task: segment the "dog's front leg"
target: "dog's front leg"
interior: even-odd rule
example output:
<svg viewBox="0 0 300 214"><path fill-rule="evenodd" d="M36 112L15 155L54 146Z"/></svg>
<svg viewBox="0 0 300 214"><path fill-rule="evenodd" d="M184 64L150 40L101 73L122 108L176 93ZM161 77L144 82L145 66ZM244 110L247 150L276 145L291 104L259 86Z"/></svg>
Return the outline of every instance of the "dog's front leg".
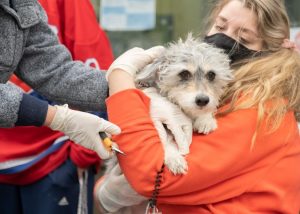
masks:
<svg viewBox="0 0 300 214"><path fill-rule="evenodd" d="M165 152L164 162L168 169L175 175L180 174L184 174L187 172L188 168L187 161L186 161L184 156L181 155L174 141L169 141L169 142L163 145Z"/></svg>
<svg viewBox="0 0 300 214"><path fill-rule="evenodd" d="M217 127L217 122L215 118L214 117L213 113L204 113L199 115L194 121L193 126L194 130L198 132L199 133L207 134L216 129Z"/></svg>
<svg viewBox="0 0 300 214"><path fill-rule="evenodd" d="M154 121L154 124L158 132L164 151L164 162L168 169L174 174L182 174L186 173L187 169L187 163L184 157L178 148L178 146L175 142L172 133L169 133L171 132L165 129L165 128L160 122Z"/></svg>
<svg viewBox="0 0 300 214"><path fill-rule="evenodd" d="M178 106L172 103L165 97L159 94L155 88L148 88L143 90L151 99L150 107L150 111L151 117L158 132L162 142L165 141L166 135L166 131L170 131L170 132L174 137L176 143L181 154L184 155L189 153L189 147L191 143L192 139L192 131L193 131L191 119L186 116L181 110Z"/></svg>

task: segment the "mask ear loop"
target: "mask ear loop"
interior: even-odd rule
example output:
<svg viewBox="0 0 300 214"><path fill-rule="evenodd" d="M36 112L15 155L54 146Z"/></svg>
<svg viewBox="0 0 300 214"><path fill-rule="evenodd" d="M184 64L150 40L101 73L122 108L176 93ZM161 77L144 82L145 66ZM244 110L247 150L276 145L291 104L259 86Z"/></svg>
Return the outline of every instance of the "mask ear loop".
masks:
<svg viewBox="0 0 300 214"><path fill-rule="evenodd" d="M237 41L235 39L235 42L233 46L229 52L228 55L231 56L235 51L239 49L239 46Z"/></svg>
<svg viewBox="0 0 300 214"><path fill-rule="evenodd" d="M238 32L237 38L237 42L245 46L246 47L243 43L242 44L240 37L241 39L241 33L243 29L246 24L243 24L245 25L241 27ZM239 49L239 46L238 47ZM248 48L248 47L247 46L247 48Z"/></svg>
<svg viewBox="0 0 300 214"><path fill-rule="evenodd" d="M241 41L240 38L241 37L240 34L242 33L239 33L243 30L242 29L241 27L238 32L237 39L236 41L234 38L235 42L232 48L228 54L230 57L232 53L233 54L235 51L239 51L240 45L239 47L239 43L243 44L239 41Z"/></svg>

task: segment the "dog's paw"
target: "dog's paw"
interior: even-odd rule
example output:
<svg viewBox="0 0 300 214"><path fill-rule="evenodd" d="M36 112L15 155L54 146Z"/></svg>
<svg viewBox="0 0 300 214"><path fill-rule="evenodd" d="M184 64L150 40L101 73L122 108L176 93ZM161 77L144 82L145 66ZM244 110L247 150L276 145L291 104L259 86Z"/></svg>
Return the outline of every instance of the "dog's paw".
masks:
<svg viewBox="0 0 300 214"><path fill-rule="evenodd" d="M164 159L165 164L170 171L175 175L180 174L185 174L187 172L188 166L186 161L184 157L185 156L180 155L180 153L178 152L176 153L174 153L165 155L165 161Z"/></svg>
<svg viewBox="0 0 300 214"><path fill-rule="evenodd" d="M195 120L193 126L194 130L198 132L199 133L207 134L211 132L217 128L217 123L215 119L211 117L210 118L206 118L200 117Z"/></svg>

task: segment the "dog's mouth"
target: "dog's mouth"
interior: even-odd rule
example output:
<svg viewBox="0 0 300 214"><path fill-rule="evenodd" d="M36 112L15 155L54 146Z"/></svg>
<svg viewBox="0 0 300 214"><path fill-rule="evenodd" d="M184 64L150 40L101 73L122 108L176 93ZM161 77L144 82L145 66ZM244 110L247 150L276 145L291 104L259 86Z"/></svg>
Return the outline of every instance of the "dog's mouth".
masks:
<svg viewBox="0 0 300 214"><path fill-rule="evenodd" d="M203 106L196 106L196 109L199 110L203 110L207 107Z"/></svg>
<svg viewBox="0 0 300 214"><path fill-rule="evenodd" d="M184 107L186 108L186 111L193 112L193 114L197 114L201 113L214 111L217 108L212 105L210 104L212 103L208 103L207 105L200 106L196 104L192 106L188 107ZM183 111L185 111L184 108Z"/></svg>
<svg viewBox="0 0 300 214"><path fill-rule="evenodd" d="M200 111L204 110L209 109L211 108L209 102L205 104L201 104L194 102L191 103L190 102L184 103L186 102L174 102L174 101L173 99L173 103L177 105L185 112L196 111ZM191 104L187 104L189 103L190 103Z"/></svg>
<svg viewBox="0 0 300 214"><path fill-rule="evenodd" d="M197 115L204 112L208 112L212 110L211 109L209 106L201 106L193 105L195 106L186 107L188 106L182 107L181 106L182 111L188 115L193 116Z"/></svg>

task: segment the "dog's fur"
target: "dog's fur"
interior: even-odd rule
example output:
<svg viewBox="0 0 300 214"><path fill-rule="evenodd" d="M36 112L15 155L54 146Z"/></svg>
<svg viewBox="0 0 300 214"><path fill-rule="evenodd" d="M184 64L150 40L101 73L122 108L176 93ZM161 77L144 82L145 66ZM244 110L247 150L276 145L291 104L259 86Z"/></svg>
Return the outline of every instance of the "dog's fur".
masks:
<svg viewBox="0 0 300 214"><path fill-rule="evenodd" d="M217 128L217 124L214 115L225 87L232 78L230 67L230 61L227 55L221 50L199 40L194 38L190 33L185 41L179 40L178 42L169 44L169 45L159 58L156 59L136 75L136 86L141 89L149 87L154 87L162 97L168 98L167 100L180 107L183 113L191 119L194 131L200 133L207 134ZM185 173L187 169L187 163L183 156L179 151L175 143L171 140L166 142L162 142L165 152L165 165L175 174ZM114 163L110 162L110 169L117 163L113 161Z"/></svg>

